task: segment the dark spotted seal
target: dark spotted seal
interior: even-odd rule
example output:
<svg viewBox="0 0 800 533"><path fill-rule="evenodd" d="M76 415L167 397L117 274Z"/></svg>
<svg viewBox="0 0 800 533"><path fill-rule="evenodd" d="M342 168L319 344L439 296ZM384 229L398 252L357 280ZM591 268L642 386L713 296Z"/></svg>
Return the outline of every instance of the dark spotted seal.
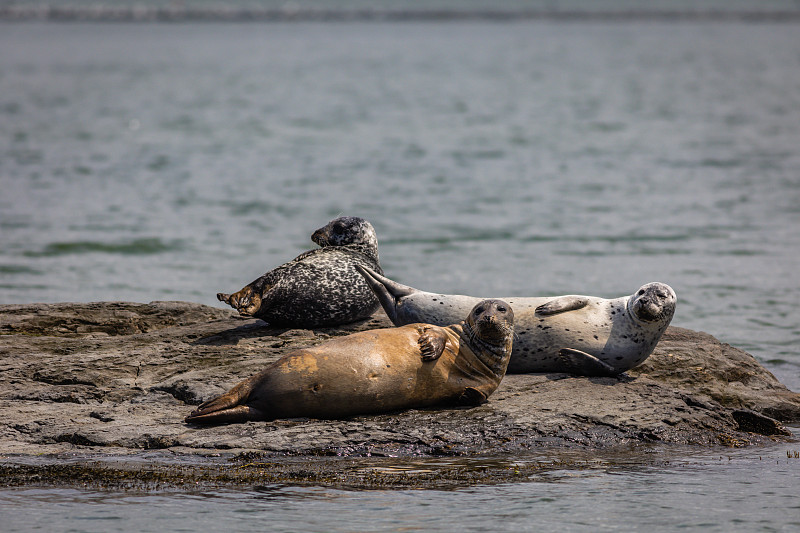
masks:
<svg viewBox="0 0 800 533"><path fill-rule="evenodd" d="M365 331L334 339L315 347L297 350L286 355L261 372L238 384L226 393L201 405L186 418L187 423L221 423L296 417L335 418L444 404L451 402L473 405L482 404L497 387L505 373L512 349L514 315L507 303L496 300L486 300L477 304L463 322L445 327L423 324Z"/></svg>
<svg viewBox="0 0 800 533"><path fill-rule="evenodd" d="M379 262L377 237L372 225L365 220L357 217L339 217L314 232L311 238L320 248L305 252L294 259L266 273L234 294L218 293L216 298L238 310L241 315L259 318L273 325L305 328L340 325L369 317L380 306L377 299L354 267L359 265L382 272Z"/></svg>
<svg viewBox="0 0 800 533"><path fill-rule="evenodd" d="M551 297L503 297L515 309L516 319L514 349L508 369L508 373L563 372L595 376L614 376L640 364L650 355L674 315L677 299L674 291L666 284L656 282L643 285L633 295L612 299L574 295ZM358 267L380 300L385 311L395 325L419 322L438 324L448 323L481 299L469 296L438 294L421 291L395 282L366 268Z"/></svg>

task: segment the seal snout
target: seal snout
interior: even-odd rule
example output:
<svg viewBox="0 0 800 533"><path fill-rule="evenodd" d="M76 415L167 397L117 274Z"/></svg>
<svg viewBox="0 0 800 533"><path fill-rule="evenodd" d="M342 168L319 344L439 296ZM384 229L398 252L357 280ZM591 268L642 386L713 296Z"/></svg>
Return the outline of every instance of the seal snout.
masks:
<svg viewBox="0 0 800 533"><path fill-rule="evenodd" d="M325 227L318 229L311 235L311 240L315 243L321 247L328 246L328 243L325 231Z"/></svg>
<svg viewBox="0 0 800 533"><path fill-rule="evenodd" d="M654 322L659 321L667 317L671 318L674 313L676 304L676 295L672 288L668 285L657 282L653 282L641 287L631 300L631 311L641 320L647 322Z"/></svg>

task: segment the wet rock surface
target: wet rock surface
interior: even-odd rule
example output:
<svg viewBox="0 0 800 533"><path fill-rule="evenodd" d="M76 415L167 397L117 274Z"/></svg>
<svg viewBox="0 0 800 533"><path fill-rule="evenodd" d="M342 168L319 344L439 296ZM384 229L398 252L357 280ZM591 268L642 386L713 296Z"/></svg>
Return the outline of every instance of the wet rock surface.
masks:
<svg viewBox="0 0 800 533"><path fill-rule="evenodd" d="M203 427L186 424L183 419L197 404L223 392L291 350L321 343L334 336L391 325L381 311L366 321L342 327L307 330L272 328L260 320L239 318L232 311L183 302L155 302L148 304L106 302L85 304L0 305L0 442L5 463L27 457L76 454L95 457L136 455L152 451L183 458L229 455L264 461L282 457L426 457L524 454L543 449L615 449L651 443L712 446L740 446L788 439L791 435L781 424L800 422L800 395L788 390L750 355L705 334L671 326L651 357L642 365L616 378L589 378L558 374L507 375L488 403L476 408L425 409L336 420L297 419ZM0 478L10 479L6 470Z"/></svg>

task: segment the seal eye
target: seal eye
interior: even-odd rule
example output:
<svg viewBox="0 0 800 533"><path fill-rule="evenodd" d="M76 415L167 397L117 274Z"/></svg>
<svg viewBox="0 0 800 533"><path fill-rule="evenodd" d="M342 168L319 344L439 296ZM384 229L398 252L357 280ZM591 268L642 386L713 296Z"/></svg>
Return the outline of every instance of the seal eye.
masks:
<svg viewBox="0 0 800 533"><path fill-rule="evenodd" d="M640 289L637 294L638 295L640 296L644 294L646 292L642 289Z"/></svg>
<svg viewBox="0 0 800 533"><path fill-rule="evenodd" d="M478 315L482 314L484 312L484 308L482 307L480 307L475 310L475 314Z"/></svg>
<svg viewBox="0 0 800 533"><path fill-rule="evenodd" d="M344 227L342 223L337 223L333 226L332 230L334 234L340 234L344 231Z"/></svg>
<svg viewBox="0 0 800 533"><path fill-rule="evenodd" d="M503 306L498 306L497 309L500 312L506 312L506 308Z"/></svg>

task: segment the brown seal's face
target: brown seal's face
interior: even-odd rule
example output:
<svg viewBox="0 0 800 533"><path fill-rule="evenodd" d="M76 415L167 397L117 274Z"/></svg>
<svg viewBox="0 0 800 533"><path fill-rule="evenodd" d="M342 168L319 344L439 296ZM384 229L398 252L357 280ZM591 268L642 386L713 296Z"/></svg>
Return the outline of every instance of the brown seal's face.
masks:
<svg viewBox="0 0 800 533"><path fill-rule="evenodd" d="M631 315L643 322L650 323L661 323L665 321L669 322L674 314L676 306L677 300L676 294L670 286L659 282L653 282L643 286L629 299L628 306Z"/></svg>
<svg viewBox="0 0 800 533"><path fill-rule="evenodd" d="M472 336L489 345L503 346L510 341L513 335L514 313L510 306L505 301L491 299L482 301L473 308L466 320L466 324L471 331Z"/></svg>
<svg viewBox="0 0 800 533"><path fill-rule="evenodd" d="M331 246L342 246L354 244L360 244L373 245L377 248L377 237L374 229L368 221L358 217L340 217L333 220L323 227L315 231L311 237L312 241L322 247Z"/></svg>

